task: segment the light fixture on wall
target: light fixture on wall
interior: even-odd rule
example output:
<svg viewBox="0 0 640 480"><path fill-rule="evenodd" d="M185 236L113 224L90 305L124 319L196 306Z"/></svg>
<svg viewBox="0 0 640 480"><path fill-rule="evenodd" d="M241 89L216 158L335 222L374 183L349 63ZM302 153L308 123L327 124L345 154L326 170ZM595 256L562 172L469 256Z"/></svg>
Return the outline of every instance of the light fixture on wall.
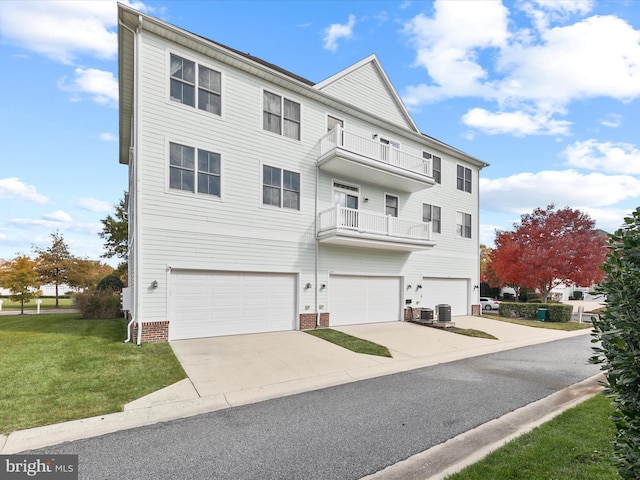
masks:
<svg viewBox="0 0 640 480"><path fill-rule="evenodd" d="M155 279L151 284L151 287L154 289L158 287L158 283Z"/></svg>
<svg viewBox="0 0 640 480"><path fill-rule="evenodd" d="M308 283L305 285L305 289L307 289L311 288L311 283Z"/></svg>
<svg viewBox="0 0 640 480"><path fill-rule="evenodd" d="M416 286L416 290L418 290L422 289L422 285L420 284L419 284Z"/></svg>
<svg viewBox="0 0 640 480"><path fill-rule="evenodd" d="M368 203L369 199L365 197L364 200L363 198L364 203Z"/></svg>
<svg viewBox="0 0 640 480"><path fill-rule="evenodd" d="M478 285L474 285L474 290L478 289L480 287Z"/></svg>
<svg viewBox="0 0 640 480"><path fill-rule="evenodd" d="M326 288L326 284L321 284L321 285L320 289L322 290Z"/></svg>
<svg viewBox="0 0 640 480"><path fill-rule="evenodd" d="M412 287L412 285L408 284L407 286L407 290L411 289Z"/></svg>

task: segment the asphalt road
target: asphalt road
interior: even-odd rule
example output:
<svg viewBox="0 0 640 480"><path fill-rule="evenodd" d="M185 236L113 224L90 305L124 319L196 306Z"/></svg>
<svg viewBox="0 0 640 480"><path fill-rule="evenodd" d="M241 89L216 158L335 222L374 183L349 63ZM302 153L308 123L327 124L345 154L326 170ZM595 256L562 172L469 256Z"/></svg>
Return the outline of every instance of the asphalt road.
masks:
<svg viewBox="0 0 640 480"><path fill-rule="evenodd" d="M591 353L590 335L584 336L487 355L244 406L51 447L28 453L79 454L81 479L149 480L232 479L296 479L357 479L416 454L468 430L598 373L600 367L587 364Z"/></svg>

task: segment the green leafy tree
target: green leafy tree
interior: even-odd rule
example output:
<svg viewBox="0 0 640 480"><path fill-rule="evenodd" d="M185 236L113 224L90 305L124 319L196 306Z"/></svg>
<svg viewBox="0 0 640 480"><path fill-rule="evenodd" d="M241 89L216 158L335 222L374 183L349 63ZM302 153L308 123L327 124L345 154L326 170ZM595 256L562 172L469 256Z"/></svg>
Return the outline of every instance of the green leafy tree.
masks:
<svg viewBox="0 0 640 480"><path fill-rule="evenodd" d="M70 253L62 235L57 231L50 235L52 243L48 248L44 249L34 246L34 251L38 254L36 270L40 276L41 282L45 284L55 284L56 309L59 305L59 286L64 283L68 283L68 277L70 269L72 266L73 257Z"/></svg>
<svg viewBox="0 0 640 480"><path fill-rule="evenodd" d="M609 237L609 252L603 267L605 277L597 290L606 295L606 310L601 315L593 318L595 353L591 360L595 363L601 364L608 384L606 392L613 400L614 412L611 418L616 427L616 436L613 442L615 458L621 477L628 479L640 479L640 294L640 207L629 217L625 218L625 225Z"/></svg>
<svg viewBox="0 0 640 480"><path fill-rule="evenodd" d="M4 288L8 289L12 292L10 296L11 300L20 302L21 308L21 314L24 314L24 304L29 302L35 295L35 289L38 287L40 278L36 270L36 266L37 262L25 255L19 255L14 259L9 261L5 261L0 264L0 285Z"/></svg>
<svg viewBox="0 0 640 480"><path fill-rule="evenodd" d="M84 288L95 288L99 280L104 277L111 274L115 270L110 266L99 261L80 258L72 258L71 261L67 277L67 282L71 287Z"/></svg>
<svg viewBox="0 0 640 480"><path fill-rule="evenodd" d="M124 197L115 207L114 215L109 215L104 219L101 220L102 225L102 230L98 235L105 240L104 244L105 252L101 258L111 258L115 257L123 260L117 267L116 272L126 280L127 272L128 248L128 216L126 199Z"/></svg>

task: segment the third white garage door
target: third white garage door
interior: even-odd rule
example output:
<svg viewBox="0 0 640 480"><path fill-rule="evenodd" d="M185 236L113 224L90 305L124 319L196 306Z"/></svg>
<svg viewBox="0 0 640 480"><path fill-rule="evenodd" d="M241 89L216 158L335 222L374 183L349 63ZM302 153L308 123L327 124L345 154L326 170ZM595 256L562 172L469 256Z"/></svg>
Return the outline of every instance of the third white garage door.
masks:
<svg viewBox="0 0 640 480"><path fill-rule="evenodd" d="M241 272L174 270L171 274L171 286L169 306L169 340L252 333L291 330L295 328L296 306L296 276L291 274Z"/></svg>
<svg viewBox="0 0 640 480"><path fill-rule="evenodd" d="M469 315L469 297L468 290L469 280L457 278L435 278L425 277L423 280L422 291L423 297L422 306L435 309L436 305L441 304L447 304L451 306L451 315Z"/></svg>
<svg viewBox="0 0 640 480"><path fill-rule="evenodd" d="M330 309L330 325L346 325L395 321L400 320L401 302L401 277L358 276L344 275L330 275L329 305Z"/></svg>

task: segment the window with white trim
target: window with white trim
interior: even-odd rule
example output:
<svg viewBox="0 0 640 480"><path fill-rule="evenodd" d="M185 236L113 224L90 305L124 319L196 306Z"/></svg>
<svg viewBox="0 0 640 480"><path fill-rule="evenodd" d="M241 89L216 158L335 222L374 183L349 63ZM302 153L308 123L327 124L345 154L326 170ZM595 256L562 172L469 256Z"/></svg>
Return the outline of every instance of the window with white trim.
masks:
<svg viewBox="0 0 640 480"><path fill-rule="evenodd" d="M170 54L170 99L175 102L190 106L195 108L197 103L197 108L217 115L221 115L221 73L174 54Z"/></svg>
<svg viewBox="0 0 640 480"><path fill-rule="evenodd" d="M437 184L441 184L441 169L442 171L441 157L437 156L423 150L423 158L432 161L432 171L433 177Z"/></svg>
<svg viewBox="0 0 640 480"><path fill-rule="evenodd" d="M457 165L457 189L466 192L471 193L472 177L472 170L461 165Z"/></svg>
<svg viewBox="0 0 640 480"><path fill-rule="evenodd" d="M398 217L398 213L399 201L398 197L393 195L385 194L385 214L395 217Z"/></svg>
<svg viewBox="0 0 640 480"><path fill-rule="evenodd" d="M432 228L432 232L437 233L441 233L441 207L428 204L423 204L423 222L431 222Z"/></svg>
<svg viewBox="0 0 640 480"><path fill-rule="evenodd" d="M300 175L299 173L265 165L263 165L263 205L270 205L276 207L296 210L300 210Z"/></svg>
<svg viewBox="0 0 640 480"><path fill-rule="evenodd" d="M466 238L472 238L472 228L471 224L472 222L471 215L463 212L456 212L456 232L458 236Z"/></svg>
<svg viewBox="0 0 640 480"><path fill-rule="evenodd" d="M297 140L301 139L301 105L298 103L281 96L265 90L263 93L263 129L273 133Z"/></svg>
<svg viewBox="0 0 640 480"><path fill-rule="evenodd" d="M220 197L221 189L221 158L220 154L175 143L169 143L169 188L183 191Z"/></svg>

